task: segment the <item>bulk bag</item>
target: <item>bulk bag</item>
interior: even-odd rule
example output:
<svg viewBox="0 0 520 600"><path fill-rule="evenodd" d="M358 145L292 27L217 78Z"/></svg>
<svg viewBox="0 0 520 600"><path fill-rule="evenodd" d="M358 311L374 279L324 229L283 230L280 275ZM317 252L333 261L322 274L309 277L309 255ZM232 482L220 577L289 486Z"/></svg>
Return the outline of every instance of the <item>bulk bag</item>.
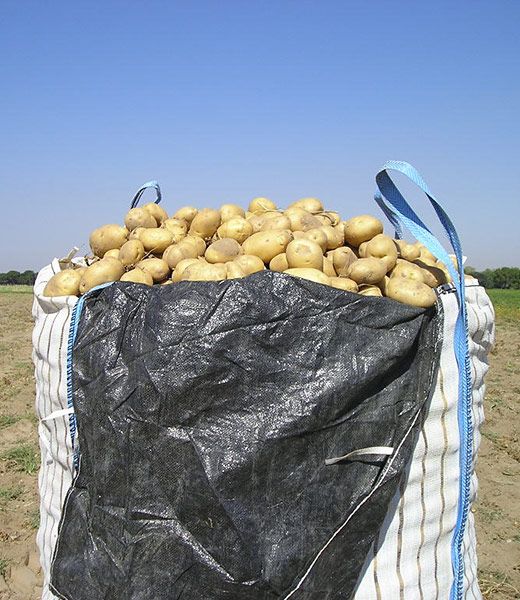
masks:
<svg viewBox="0 0 520 600"><path fill-rule="evenodd" d="M42 436L42 526L38 537L46 579L44 597L49 598L50 558L54 553L51 589L60 598L331 598L480 598L476 576L474 527L469 510L476 488L473 472L484 389L486 357L493 340L493 313L485 291L474 282L466 289L463 277L440 290L437 306L424 311L383 298L362 297L277 273L263 272L241 280L179 284L151 289L118 282L61 305L40 295L53 267L42 270L36 284L35 312L40 351L35 354L37 371L58 375L59 385L36 384ZM443 261L445 252L404 202L384 169L377 178L382 192L379 200L396 224L402 222ZM69 332L69 351L59 350L56 334L44 341L58 320ZM70 490L72 450L77 421L79 444L78 469ZM417 176L405 162L386 166ZM462 259L455 237L455 254Z"/></svg>

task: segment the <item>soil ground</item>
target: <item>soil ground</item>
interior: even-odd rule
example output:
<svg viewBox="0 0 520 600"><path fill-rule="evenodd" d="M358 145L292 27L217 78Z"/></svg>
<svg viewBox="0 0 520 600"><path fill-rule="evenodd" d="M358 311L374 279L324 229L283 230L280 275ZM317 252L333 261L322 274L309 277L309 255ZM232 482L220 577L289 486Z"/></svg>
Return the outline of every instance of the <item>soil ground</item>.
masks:
<svg viewBox="0 0 520 600"><path fill-rule="evenodd" d="M31 357L31 341L32 323L31 314L32 294L25 288L8 289L2 288L0 292L0 600L33 600L41 595L39 566L34 539L38 524L37 476L39 457L37 442L37 424L34 414L34 384ZM477 467L480 481L479 498L474 508L479 544L479 571L481 587L486 600L511 600L520 598L520 440L518 410L520 406L520 293L491 291L497 312L497 342L490 358L491 367L487 380L486 414L481 449Z"/></svg>

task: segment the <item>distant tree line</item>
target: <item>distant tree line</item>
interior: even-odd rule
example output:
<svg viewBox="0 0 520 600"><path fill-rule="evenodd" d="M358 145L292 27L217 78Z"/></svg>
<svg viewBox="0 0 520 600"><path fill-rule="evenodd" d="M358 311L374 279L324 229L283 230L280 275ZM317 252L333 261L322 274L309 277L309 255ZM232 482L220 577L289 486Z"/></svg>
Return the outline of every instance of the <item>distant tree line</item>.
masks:
<svg viewBox="0 0 520 600"><path fill-rule="evenodd" d="M36 279L36 272L29 270L22 272L12 270L5 273L0 273L0 285L9 285L13 284L24 285L33 285Z"/></svg>
<svg viewBox="0 0 520 600"><path fill-rule="evenodd" d="M495 269L487 269L483 271L478 271L471 267L466 267L464 272L477 278L480 284L487 288L514 289L520 289L520 268L512 267L503 267Z"/></svg>

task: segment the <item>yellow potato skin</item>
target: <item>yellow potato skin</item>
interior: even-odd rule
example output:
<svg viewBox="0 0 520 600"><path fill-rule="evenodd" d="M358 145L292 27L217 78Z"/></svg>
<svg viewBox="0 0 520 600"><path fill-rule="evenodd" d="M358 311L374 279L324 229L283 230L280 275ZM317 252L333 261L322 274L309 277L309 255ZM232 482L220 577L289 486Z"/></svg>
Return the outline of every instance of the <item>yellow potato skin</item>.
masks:
<svg viewBox="0 0 520 600"><path fill-rule="evenodd" d="M288 269L289 265L287 261L286 252L279 254L272 259L269 264L269 269L278 272L282 272Z"/></svg>
<svg viewBox="0 0 520 600"><path fill-rule="evenodd" d="M212 209L206 208L198 212L191 223L189 231L190 235L196 236L206 240L211 238L216 232L221 223L221 216L219 211Z"/></svg>
<svg viewBox="0 0 520 600"><path fill-rule="evenodd" d="M366 247L364 249L364 253L365 257L372 257L381 259L386 264L387 272L394 268L396 264L398 255L398 251L393 239L383 234L378 234L366 243Z"/></svg>
<svg viewBox="0 0 520 600"><path fill-rule="evenodd" d="M143 259L145 254L145 250L142 242L138 239L132 239L125 243L118 252L118 257L119 259L125 267L134 266Z"/></svg>
<svg viewBox="0 0 520 600"><path fill-rule="evenodd" d="M49 280L44 289L43 295L47 297L68 296L70 295L75 296L79 295L80 283L82 276L82 272L80 269L76 270L72 269L66 269L57 273Z"/></svg>
<svg viewBox="0 0 520 600"><path fill-rule="evenodd" d="M158 227L158 224L154 217L150 213L150 212L143 207L135 207L128 211L125 217L125 225L129 231L133 231L136 227L153 228Z"/></svg>
<svg viewBox="0 0 520 600"><path fill-rule="evenodd" d="M258 232L249 237L242 245L245 254L249 254L257 256L263 260L263 262L268 264L277 254L284 252L292 237L291 233L284 231L274 230L268 231Z"/></svg>
<svg viewBox="0 0 520 600"><path fill-rule="evenodd" d="M223 204L220 208L221 222L224 223L235 217L240 217L245 218L245 210L237 204Z"/></svg>
<svg viewBox="0 0 520 600"><path fill-rule="evenodd" d="M344 222L344 237L347 244L357 247L362 243L371 239L377 235L383 232L383 223L378 219L370 215L359 215Z"/></svg>
<svg viewBox="0 0 520 600"><path fill-rule="evenodd" d="M419 307L426 308L433 306L436 302L437 297L433 289L424 283L404 278L395 278L391 277L386 288L386 296L399 302Z"/></svg>
<svg viewBox="0 0 520 600"><path fill-rule="evenodd" d="M242 245L244 241L253 234L253 226L249 221L242 217L238 216L239 217L233 217L221 224L217 231L218 238L232 238Z"/></svg>
<svg viewBox="0 0 520 600"><path fill-rule="evenodd" d="M179 261L175 267L174 271L171 278L173 282L181 281L183 274L187 267L200 262L198 258L186 258Z"/></svg>
<svg viewBox="0 0 520 600"><path fill-rule="evenodd" d="M248 208L248 211L252 213L263 213L268 211L272 211L278 209L275 203L269 199L264 197L257 197L250 201Z"/></svg>
<svg viewBox="0 0 520 600"><path fill-rule="evenodd" d="M148 258L139 262L136 267L143 270L147 272L152 276L154 283L159 283L163 281L169 277L170 273L170 268L168 264L165 260L158 258Z"/></svg>
<svg viewBox="0 0 520 600"><path fill-rule="evenodd" d="M330 278L325 275L322 271L312 268L290 268L285 271L286 274L296 277L307 279L315 282L320 284L329 285Z"/></svg>
<svg viewBox="0 0 520 600"><path fill-rule="evenodd" d="M108 224L95 229L91 234L89 240L90 246L94 255L103 258L106 252L113 249L119 249L127 240L129 231L125 228L115 224Z"/></svg>
<svg viewBox="0 0 520 600"><path fill-rule="evenodd" d="M311 268L319 270L322 270L323 266L323 250L317 243L308 239L292 240L287 246L286 251L286 257L289 268Z"/></svg>
<svg viewBox="0 0 520 600"><path fill-rule="evenodd" d="M147 285L148 286L153 286L153 279L151 275L147 272L139 268L135 268L127 272L122 275L120 281L125 282L129 282Z"/></svg>
<svg viewBox="0 0 520 600"><path fill-rule="evenodd" d="M239 256L233 261L239 265L246 275L248 275L264 270L265 266L263 260L257 256L244 254L244 255Z"/></svg>
<svg viewBox="0 0 520 600"><path fill-rule="evenodd" d="M183 206L174 214L172 218L185 221L189 226L193 220L198 213L198 209L192 206Z"/></svg>
<svg viewBox="0 0 520 600"><path fill-rule="evenodd" d="M168 213L157 203L152 202L144 205L143 207L155 220L158 225L160 225L169 218Z"/></svg>
<svg viewBox="0 0 520 600"><path fill-rule="evenodd" d="M225 263L234 260L242 251L241 245L235 240L231 238L223 238L212 243L207 249L205 253L205 257L208 263L214 264L217 263Z"/></svg>
<svg viewBox="0 0 520 600"><path fill-rule="evenodd" d="M289 208L301 208L306 211L310 213L316 213L321 212L324 210L322 202L318 198L309 197L307 198L303 198L294 202L289 205Z"/></svg>
<svg viewBox="0 0 520 600"><path fill-rule="evenodd" d="M124 268L122 264L118 259L108 257L100 260L92 264L83 272L79 287L80 294L84 294L93 288L104 283L119 281L124 272Z"/></svg>
<svg viewBox="0 0 520 600"><path fill-rule="evenodd" d="M156 254L161 254L173 243L174 239L173 234L167 228L155 228L153 229L147 229L141 233L139 240L140 240L146 252L152 252Z"/></svg>
<svg viewBox="0 0 520 600"><path fill-rule="evenodd" d="M353 262L349 267L346 274L349 278L354 280L358 285L363 284L375 284L381 281L386 274L386 265L379 259L371 257L369 258L361 258Z"/></svg>
<svg viewBox="0 0 520 600"><path fill-rule="evenodd" d="M330 277L329 284L330 286L347 291L354 292L358 292L358 286L355 281L345 277Z"/></svg>

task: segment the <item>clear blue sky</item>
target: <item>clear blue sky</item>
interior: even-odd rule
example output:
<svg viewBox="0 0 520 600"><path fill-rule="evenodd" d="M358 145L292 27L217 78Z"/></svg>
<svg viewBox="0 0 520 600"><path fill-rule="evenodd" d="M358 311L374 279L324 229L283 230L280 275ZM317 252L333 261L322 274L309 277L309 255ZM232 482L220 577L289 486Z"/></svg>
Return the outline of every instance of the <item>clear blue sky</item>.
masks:
<svg viewBox="0 0 520 600"><path fill-rule="evenodd" d="M216 206L224 202L246 203L256 195L269 196L282 206L299 197L314 195L346 216L378 211L372 199L376 171L389 157L409 161L421 171L458 226L469 263L480 268L520 264L520 4L519 0L399 1L304 1L153 1L25 2L3 0L0 5L0 200L3 218L0 239L0 270L39 268L74 245L85 247L90 229L107 222L120 222L135 189L144 181L157 178L164 190L164 206L172 213L179 205ZM431 213L418 193L410 195L429 220Z"/></svg>

